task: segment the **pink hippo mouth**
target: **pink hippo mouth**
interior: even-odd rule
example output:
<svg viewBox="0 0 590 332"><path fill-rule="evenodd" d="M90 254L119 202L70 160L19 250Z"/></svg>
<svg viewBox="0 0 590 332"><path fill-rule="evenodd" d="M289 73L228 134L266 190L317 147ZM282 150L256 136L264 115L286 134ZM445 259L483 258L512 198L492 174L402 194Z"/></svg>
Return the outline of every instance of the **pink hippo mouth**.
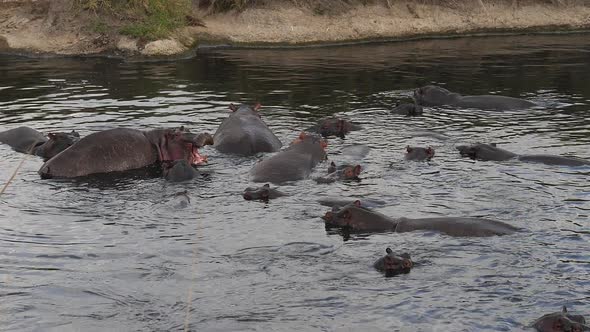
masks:
<svg viewBox="0 0 590 332"><path fill-rule="evenodd" d="M207 163L207 156L201 155L198 150L198 149L195 145L191 144L187 144L187 145L189 149L188 160L191 164L196 165L201 165Z"/></svg>

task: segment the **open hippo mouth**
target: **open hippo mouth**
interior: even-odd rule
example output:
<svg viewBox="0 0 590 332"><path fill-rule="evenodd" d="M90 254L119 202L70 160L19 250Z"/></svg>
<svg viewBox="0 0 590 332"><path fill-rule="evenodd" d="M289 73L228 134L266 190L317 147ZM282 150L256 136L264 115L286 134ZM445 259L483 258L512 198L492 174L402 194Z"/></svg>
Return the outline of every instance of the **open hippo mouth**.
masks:
<svg viewBox="0 0 590 332"><path fill-rule="evenodd" d="M166 134L160 144L159 148L160 152L159 157L160 161L164 162L184 159L192 165L199 165L207 162L207 157L200 154L198 149L206 145L213 145L213 137L207 133L196 135L184 130L181 126L180 130L175 130Z"/></svg>

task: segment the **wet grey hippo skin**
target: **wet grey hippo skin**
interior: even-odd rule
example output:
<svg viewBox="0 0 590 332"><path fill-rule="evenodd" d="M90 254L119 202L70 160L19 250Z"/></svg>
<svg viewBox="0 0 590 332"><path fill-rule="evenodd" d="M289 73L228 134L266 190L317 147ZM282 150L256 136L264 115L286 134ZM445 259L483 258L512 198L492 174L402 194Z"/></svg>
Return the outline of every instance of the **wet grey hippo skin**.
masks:
<svg viewBox="0 0 590 332"><path fill-rule="evenodd" d="M345 119L335 117L333 118L328 118L320 120L318 124L311 127L304 131L321 134L320 135L325 138L335 136L344 139L346 134L347 134L351 131L363 129L360 125L355 124Z"/></svg>
<svg viewBox="0 0 590 332"><path fill-rule="evenodd" d="M417 104L411 103L405 103L397 105L389 112L395 114L410 116L418 116L423 114L423 110L422 106Z"/></svg>
<svg viewBox="0 0 590 332"><path fill-rule="evenodd" d="M553 155L519 155L497 147L495 143L489 144L477 143L472 145L458 146L455 148L460 152L461 156L473 159L487 161L503 161L513 159L517 159L521 161L541 163L549 165L574 166L579 166L590 165L590 161L584 159L573 157L568 157Z"/></svg>
<svg viewBox="0 0 590 332"><path fill-rule="evenodd" d="M77 143L51 159L42 166L39 172L42 178L71 178L100 173L118 172L142 168L158 162L186 159L192 164L197 164L205 162L206 158L198 153L198 148L212 143L212 137L208 134L195 135L181 127L180 128L158 129L147 131L123 128L112 129L94 133L83 138Z"/></svg>
<svg viewBox="0 0 590 332"><path fill-rule="evenodd" d="M46 138L43 134L31 128L23 126L5 131L0 133L0 142L11 146L15 151L39 156L47 160L51 158L75 143L81 138L78 133L74 131L67 133L59 132L53 133L49 133Z"/></svg>
<svg viewBox="0 0 590 332"><path fill-rule="evenodd" d="M259 200L267 202L268 200L277 198L287 195L269 186L271 185L267 183L260 187L248 187L244 190L243 197L246 200Z"/></svg>
<svg viewBox="0 0 590 332"><path fill-rule="evenodd" d="M166 161L162 163L163 175L166 180L173 182L178 182L187 181L199 176L200 174L187 160L183 159L171 161Z"/></svg>
<svg viewBox="0 0 590 332"><path fill-rule="evenodd" d="M377 212L374 212L362 207L358 201L341 208L334 208L323 217L327 227L339 227L351 232L380 232L393 231L398 233L416 231L416 230L435 231L452 236L481 237L511 234L519 229L502 222L488 219L467 217L447 217L425 218L414 219L404 218L393 219Z"/></svg>
<svg viewBox="0 0 590 332"><path fill-rule="evenodd" d="M531 326L540 332L573 332L590 331L590 326L587 325L584 317L580 315L573 315L568 313L566 307L564 306L561 312L558 312L545 315L541 317L532 323Z"/></svg>
<svg viewBox="0 0 590 332"><path fill-rule="evenodd" d="M416 103L425 106L442 106L446 105L455 107L466 108L474 108L486 110L507 110L526 109L537 105L535 103L522 99L504 96L494 95L484 95L462 96L460 94L451 92L441 87L433 85L428 85L414 90L414 99Z"/></svg>
<svg viewBox="0 0 590 332"><path fill-rule="evenodd" d="M382 257L375 261L373 265L375 269L379 271L384 273L386 277L392 277L401 274L408 274L414 265L408 253L403 253L400 255L395 255L391 248L386 248L386 255Z"/></svg>
<svg viewBox="0 0 590 332"><path fill-rule="evenodd" d="M318 203L324 206L333 207L337 207L337 209L346 205L354 203L355 201L359 201L361 205L365 208L372 208L385 206L387 202L373 199L361 199L349 198L345 199L337 198L326 197L318 199Z"/></svg>
<svg viewBox="0 0 590 332"><path fill-rule="evenodd" d="M359 176L361 171L361 165L342 165L338 166L332 161L328 168L328 175L324 177L320 177L313 179L318 183L332 183L339 180L347 181L354 180L359 180Z"/></svg>
<svg viewBox="0 0 590 332"><path fill-rule="evenodd" d="M242 155L252 155L261 152L277 152L282 146L280 140L276 137L262 120L258 112L260 103L253 107L243 104L237 107L232 104L229 108L234 112L221 123L214 135L214 147L219 151L223 153L230 153Z"/></svg>
<svg viewBox="0 0 590 332"><path fill-rule="evenodd" d="M314 135L305 133L303 133L287 148L279 152L274 155L259 162L251 169L250 173L254 182L264 182L279 183L304 179L308 177L315 166L326 159L325 147L328 145L322 139Z"/></svg>
<svg viewBox="0 0 590 332"><path fill-rule="evenodd" d="M407 145L406 150L405 160L421 161L425 161L429 160L433 157L435 152L433 148L429 147L428 148L416 147L412 147L408 146Z"/></svg>

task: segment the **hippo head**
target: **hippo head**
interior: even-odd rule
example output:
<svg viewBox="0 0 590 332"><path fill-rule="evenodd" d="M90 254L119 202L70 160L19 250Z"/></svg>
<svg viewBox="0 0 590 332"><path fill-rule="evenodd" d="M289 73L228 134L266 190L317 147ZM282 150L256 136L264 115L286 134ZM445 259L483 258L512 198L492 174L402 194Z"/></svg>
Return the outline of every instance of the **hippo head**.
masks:
<svg viewBox="0 0 590 332"><path fill-rule="evenodd" d="M361 172L361 166L359 165L355 165L353 166L346 166L343 170L342 168L341 178L344 180L359 180L359 176Z"/></svg>
<svg viewBox="0 0 590 332"><path fill-rule="evenodd" d="M394 254L391 248L387 248L386 251L387 255L383 257L383 262L382 270L385 274L386 277L392 277L401 274L408 274L413 266L413 263L409 254L405 253L398 256Z"/></svg>
<svg viewBox="0 0 590 332"><path fill-rule="evenodd" d="M325 119L320 122L318 131L321 136L325 138L332 136L335 136L344 139L346 134L352 130L352 124L348 120L337 118L328 118L330 119Z"/></svg>
<svg viewBox="0 0 590 332"><path fill-rule="evenodd" d="M355 228L354 208L361 208L361 203L358 199L352 203L346 205L342 207L336 205L332 207L332 210L327 212L322 218L324 220L327 227L338 227L347 230L354 230Z"/></svg>
<svg viewBox="0 0 590 332"><path fill-rule="evenodd" d="M461 156L479 160L485 160L502 161L510 159L517 155L513 153L499 148L494 143L490 144L476 143L477 144L469 145L457 146L456 149L460 152Z"/></svg>
<svg viewBox="0 0 590 332"><path fill-rule="evenodd" d="M421 87L414 90L413 95L414 100L416 104L426 106L436 106L452 104L454 102L458 99L459 95L441 87L433 85L426 85L428 86Z"/></svg>
<svg viewBox="0 0 590 332"><path fill-rule="evenodd" d="M80 140L80 134L73 130L69 133L60 132L52 133L48 133L48 141L43 144L36 150L35 154L42 157L46 159L51 159L62 151L66 149Z"/></svg>
<svg viewBox="0 0 590 332"><path fill-rule="evenodd" d="M158 137L157 144L159 159L162 162L184 159L192 165L198 165L206 162L207 158L199 153L198 149L206 145L213 145L213 137L207 133L196 135L187 130L183 127L179 128L169 129L164 130L160 136Z"/></svg>
<svg viewBox="0 0 590 332"><path fill-rule="evenodd" d="M306 132L301 132L299 136L292 142L288 149L301 149L311 153L314 160L326 160L327 156L325 149L327 148L327 142L321 138L316 135L311 134Z"/></svg>
<svg viewBox="0 0 590 332"><path fill-rule="evenodd" d="M259 188L251 187L246 188L243 194L243 198L246 200L259 200L267 202L270 198L270 184L267 183L260 187Z"/></svg>
<svg viewBox="0 0 590 332"><path fill-rule="evenodd" d="M337 171L337 167L335 163L335 162L332 161L328 167L328 174L333 173Z"/></svg>
<svg viewBox="0 0 590 332"><path fill-rule="evenodd" d="M408 160L416 160L418 161L429 160L433 157L435 152L433 148L429 147L425 148L419 147L413 147L407 146L406 149L406 154L405 159Z"/></svg>
<svg viewBox="0 0 590 332"><path fill-rule="evenodd" d="M242 104L238 106L233 105L235 104L230 104L229 108L232 112L237 113L250 113L254 114L259 117L260 117L258 110L263 106L259 103L257 103L252 107L246 104Z"/></svg>
<svg viewBox="0 0 590 332"><path fill-rule="evenodd" d="M553 313L545 315L535 321L531 326L541 332L575 332L590 331L590 327L586 323L584 317L580 315L574 315L568 314L566 307L564 306L561 312Z"/></svg>

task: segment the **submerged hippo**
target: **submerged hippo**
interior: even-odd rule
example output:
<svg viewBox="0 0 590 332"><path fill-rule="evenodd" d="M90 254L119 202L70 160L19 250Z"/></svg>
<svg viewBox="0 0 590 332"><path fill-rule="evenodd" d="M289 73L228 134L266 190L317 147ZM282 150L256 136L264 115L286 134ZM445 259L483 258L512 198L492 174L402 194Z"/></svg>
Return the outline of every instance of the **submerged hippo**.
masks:
<svg viewBox="0 0 590 332"><path fill-rule="evenodd" d="M418 116L423 114L423 109L421 105L414 103L402 103L404 104L399 104L394 107L389 113L396 114L410 116Z"/></svg>
<svg viewBox="0 0 590 332"><path fill-rule="evenodd" d="M279 139L278 139L261 119L258 111L261 106L257 104L253 107L243 104L237 107L232 104L229 108L234 112L221 123L214 135L214 147L219 151L225 153L230 153L242 155L252 155L261 152L276 152L283 146Z"/></svg>
<svg viewBox="0 0 590 332"><path fill-rule="evenodd" d="M321 134L320 135L325 138L335 136L344 139L346 134L348 134L350 131L363 129L360 125L355 124L345 119L339 118L333 117L335 118L328 118L320 120L318 124L311 127L304 131Z"/></svg>
<svg viewBox="0 0 590 332"><path fill-rule="evenodd" d="M305 133L301 133L299 137L286 149L277 153L270 157L259 162L251 169L250 173L254 182L264 182L279 183L304 179L308 177L315 166L319 163L326 159L326 154L325 149L327 145L326 142L317 136Z"/></svg>
<svg viewBox="0 0 590 332"><path fill-rule="evenodd" d="M416 231L416 230L435 231L452 236L484 237L488 236L512 234L519 229L502 222L488 219L468 217L443 217L411 219L407 218L403 218L393 219L377 212L372 211L362 207L359 201L341 208L335 207L323 217L327 227L339 227L349 232L380 232L393 231L398 233Z"/></svg>
<svg viewBox="0 0 590 332"><path fill-rule="evenodd" d="M590 331L590 326L587 325L584 317L580 315L573 315L568 313L566 308L564 305L562 310L563 311L544 315L531 324L531 326L540 332L573 332Z"/></svg>
<svg viewBox="0 0 590 332"><path fill-rule="evenodd" d="M70 178L84 176L92 174L124 171L142 168L158 162L172 161L182 159L186 159L192 166L206 161L206 157L199 155L198 148L213 143L211 135L206 134L195 135L181 127L180 128L160 129L145 131L123 128L112 129L94 133L83 138L77 143L45 163L38 172L42 178Z"/></svg>
<svg viewBox="0 0 590 332"><path fill-rule="evenodd" d="M277 198L287 195L269 186L271 185L267 183L260 187L248 187L244 190L243 197L246 200L259 200L263 201L268 202L268 200Z"/></svg>
<svg viewBox="0 0 590 332"><path fill-rule="evenodd" d="M339 180L345 180L343 181L352 180L359 180L359 176L361 171L361 165L342 165L338 166L332 161L328 168L328 175L324 177L320 177L313 179L318 183L332 183Z"/></svg>
<svg viewBox="0 0 590 332"><path fill-rule="evenodd" d="M427 161L431 159L434 155L434 149L430 147L426 148L418 147L412 147L408 146L407 145L406 150L405 160L422 161Z"/></svg>
<svg viewBox="0 0 590 332"><path fill-rule="evenodd" d="M519 155L514 153L497 147L495 143L489 144L477 143L472 145L458 146L455 148L460 152L461 156L468 157L472 159L487 161L504 161L506 160L515 159L526 162L535 162L549 165L578 166L590 165L590 161L584 159L573 157L568 157L553 155Z"/></svg>
<svg viewBox="0 0 590 332"><path fill-rule="evenodd" d="M345 199L337 198L326 197L318 199L318 203L324 206L327 206L332 208L335 207L338 209L343 206L354 203L355 201L359 201L361 205L365 208L372 208L385 206L387 204L385 201L373 199L361 199L349 198Z"/></svg>
<svg viewBox="0 0 590 332"><path fill-rule="evenodd" d="M413 266L413 263L408 253L403 253L399 256L394 254L391 248L386 248L386 255L378 259L373 265L375 269L381 272L385 273L385 277L392 277L401 274L405 274L409 273Z"/></svg>
<svg viewBox="0 0 590 332"><path fill-rule="evenodd" d="M41 133L31 128L22 126L17 128L11 129L0 133L0 142L11 146L15 151L40 156L46 160L51 158L75 143L80 140L80 135L76 131L72 131L69 133L57 132L48 134L47 138Z"/></svg>
<svg viewBox="0 0 590 332"><path fill-rule="evenodd" d="M170 161L166 161L162 163L163 176L167 180L173 182L179 182L191 180L201 175L186 159L180 159L178 160Z"/></svg>
<svg viewBox="0 0 590 332"><path fill-rule="evenodd" d="M535 103L522 99L504 96L494 95L484 95L462 96L460 94L451 92L441 87L433 85L428 85L414 90L414 99L416 103L425 106L442 106L446 105L455 107L466 108L474 108L486 110L507 110L524 109L536 106Z"/></svg>

